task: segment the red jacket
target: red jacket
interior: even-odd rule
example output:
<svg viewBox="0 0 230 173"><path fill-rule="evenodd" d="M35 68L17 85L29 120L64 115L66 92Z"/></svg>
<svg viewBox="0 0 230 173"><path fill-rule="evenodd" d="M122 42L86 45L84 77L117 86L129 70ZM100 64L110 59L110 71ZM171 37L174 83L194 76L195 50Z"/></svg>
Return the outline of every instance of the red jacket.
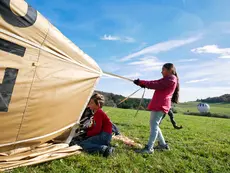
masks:
<svg viewBox="0 0 230 173"><path fill-rule="evenodd" d="M97 135L101 133L102 132L106 132L110 134L112 134L112 124L110 120L106 114L100 109L94 114L93 119L93 123L91 127L87 130L87 136L89 137Z"/></svg>
<svg viewBox="0 0 230 173"><path fill-rule="evenodd" d="M154 89L155 91L152 99L148 106L148 109L152 111L163 111L164 113L168 113L171 107L171 102L172 96L176 88L178 81L177 77L173 75L170 75L159 80L149 81L140 80L140 84L145 86L146 88L150 89Z"/></svg>

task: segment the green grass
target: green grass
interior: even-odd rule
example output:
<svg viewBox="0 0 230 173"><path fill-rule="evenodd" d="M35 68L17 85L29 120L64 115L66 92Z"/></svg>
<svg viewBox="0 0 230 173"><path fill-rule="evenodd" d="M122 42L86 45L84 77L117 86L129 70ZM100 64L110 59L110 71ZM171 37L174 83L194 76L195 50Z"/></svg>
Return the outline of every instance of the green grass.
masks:
<svg viewBox="0 0 230 173"><path fill-rule="evenodd" d="M206 173L225 173L230 172L230 119L225 119L204 117L192 116L177 114L175 118L178 124L184 127L182 130L174 130L167 116L161 125L162 131L172 150L164 152L156 152L151 155L143 155L135 153L133 148L127 146L120 142L113 141L113 144L117 146L113 157L106 159L98 155L89 155L85 153L78 155L65 158L38 165L14 169L12 173L25 172L32 172L36 173L49 172L61 173L74 172L100 172L104 173L111 172L123 172L132 173L139 172L141 173L146 172L169 173L193 173L191 172ZM144 111L140 111L136 118L134 118L136 111L132 110L112 109L108 114L113 122L117 124L121 132L127 136L134 139L139 143L146 144L149 134L149 112ZM219 109L230 112L230 107L217 107ZM183 107L187 110L186 106Z"/></svg>

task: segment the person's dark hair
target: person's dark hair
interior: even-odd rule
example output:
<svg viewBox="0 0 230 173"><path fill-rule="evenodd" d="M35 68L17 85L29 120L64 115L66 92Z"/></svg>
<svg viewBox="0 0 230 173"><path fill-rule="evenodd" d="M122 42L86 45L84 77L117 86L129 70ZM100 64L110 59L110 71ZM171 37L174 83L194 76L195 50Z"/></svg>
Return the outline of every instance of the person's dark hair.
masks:
<svg viewBox="0 0 230 173"><path fill-rule="evenodd" d="M93 94L93 96L91 97L92 101L93 99L96 105L101 107L102 108L104 104L104 96L98 93L97 93Z"/></svg>
<svg viewBox="0 0 230 173"><path fill-rule="evenodd" d="M177 82L178 80L177 85L172 97L172 102L174 103L178 103L179 101L179 78L177 74L175 66L171 63L167 63L162 66L173 73L172 74L176 76L177 78Z"/></svg>

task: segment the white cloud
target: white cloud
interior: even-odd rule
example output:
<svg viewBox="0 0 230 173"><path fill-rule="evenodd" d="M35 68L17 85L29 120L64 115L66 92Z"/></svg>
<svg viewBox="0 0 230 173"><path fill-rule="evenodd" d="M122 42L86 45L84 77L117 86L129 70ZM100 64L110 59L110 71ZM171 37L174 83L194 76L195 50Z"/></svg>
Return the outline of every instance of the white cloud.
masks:
<svg viewBox="0 0 230 173"><path fill-rule="evenodd" d="M216 45L205 45L207 46L196 48L191 50L192 52L201 54L202 53L209 53L213 54L230 55L230 48L220 48Z"/></svg>
<svg viewBox="0 0 230 173"><path fill-rule="evenodd" d="M223 55L217 58L224 59L229 59L230 57L230 55Z"/></svg>
<svg viewBox="0 0 230 173"><path fill-rule="evenodd" d="M202 79L192 80L185 82L188 83L196 83L205 81L209 80L209 78L206 78Z"/></svg>
<svg viewBox="0 0 230 173"><path fill-rule="evenodd" d="M135 42L135 39L130 37L126 37L120 40L126 42L131 43Z"/></svg>
<svg viewBox="0 0 230 173"><path fill-rule="evenodd" d="M165 63L160 61L159 62L158 58L151 56L146 56L148 57L140 58L140 60L132 62L131 62L127 65L132 65L139 66L139 69L142 71L150 71L159 70L161 69L163 64Z"/></svg>
<svg viewBox="0 0 230 173"><path fill-rule="evenodd" d="M179 77L181 81L185 81L184 85L189 84L185 82L187 81L190 81L196 79L204 79L208 78L210 80L205 83L205 86L226 86L226 85L229 81L230 78L227 76L230 76L230 69L229 71L230 61L227 59L215 59L217 60L207 61L201 61L201 63L195 63L197 64L192 63L188 65L184 66L179 66L179 68L177 68L179 75Z"/></svg>
<svg viewBox="0 0 230 173"><path fill-rule="evenodd" d="M178 60L178 62L193 62L199 60L197 59L180 59L182 60Z"/></svg>
<svg viewBox="0 0 230 173"><path fill-rule="evenodd" d="M194 37L191 37L186 39L176 40L171 40L164 42L159 43L148 47L141 50L137 52L124 57L119 61L121 61L123 62L142 55L151 54L156 54L162 52L168 51L175 48L180 47L184 45L192 43L200 39L201 37L202 36L198 36Z"/></svg>
<svg viewBox="0 0 230 173"><path fill-rule="evenodd" d="M104 40L113 41L117 41L121 39L120 37L108 35L107 37L106 33L104 36L99 39Z"/></svg>
<svg viewBox="0 0 230 173"><path fill-rule="evenodd" d="M110 41L119 41L124 42L131 43L135 42L135 39L131 37L121 37L117 36L107 35L105 34L104 36L100 38L101 40Z"/></svg>
<svg viewBox="0 0 230 173"><path fill-rule="evenodd" d="M230 48L220 48L216 45L207 45L202 47L196 48L191 50L192 52L201 54L204 53L217 54L221 55L217 58L224 59L230 59Z"/></svg>

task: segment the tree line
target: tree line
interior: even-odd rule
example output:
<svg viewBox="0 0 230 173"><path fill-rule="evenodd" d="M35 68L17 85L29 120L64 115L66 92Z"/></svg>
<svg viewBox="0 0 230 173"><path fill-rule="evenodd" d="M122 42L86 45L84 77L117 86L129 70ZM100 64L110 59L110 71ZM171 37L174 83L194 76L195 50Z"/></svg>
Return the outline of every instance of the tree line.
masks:
<svg viewBox="0 0 230 173"><path fill-rule="evenodd" d="M141 99L139 98L130 98L123 102L124 103L118 104L125 98L124 96L111 93L104 92L100 91L94 91L101 94L105 97L105 106L115 107L119 108L128 109L138 109ZM205 99L198 99L195 101L199 102L214 103L230 103L230 94L226 94L218 97L209 97ZM147 107L151 99L143 99L142 102L140 109L140 110L144 110L148 108Z"/></svg>
<svg viewBox="0 0 230 173"><path fill-rule="evenodd" d="M197 99L198 102L202 102L213 103L230 103L230 94L224 94L224 95L217 97L209 97L205 99Z"/></svg>
<svg viewBox="0 0 230 173"><path fill-rule="evenodd" d="M120 108L127 109L138 109L141 99L139 98L130 98L123 102L124 103L118 104L125 98L124 96L111 93L104 92L100 91L94 91L103 95L105 99L105 104L103 105L107 106ZM150 101L150 99L143 99L142 102L140 109L141 110L145 110L147 107Z"/></svg>

